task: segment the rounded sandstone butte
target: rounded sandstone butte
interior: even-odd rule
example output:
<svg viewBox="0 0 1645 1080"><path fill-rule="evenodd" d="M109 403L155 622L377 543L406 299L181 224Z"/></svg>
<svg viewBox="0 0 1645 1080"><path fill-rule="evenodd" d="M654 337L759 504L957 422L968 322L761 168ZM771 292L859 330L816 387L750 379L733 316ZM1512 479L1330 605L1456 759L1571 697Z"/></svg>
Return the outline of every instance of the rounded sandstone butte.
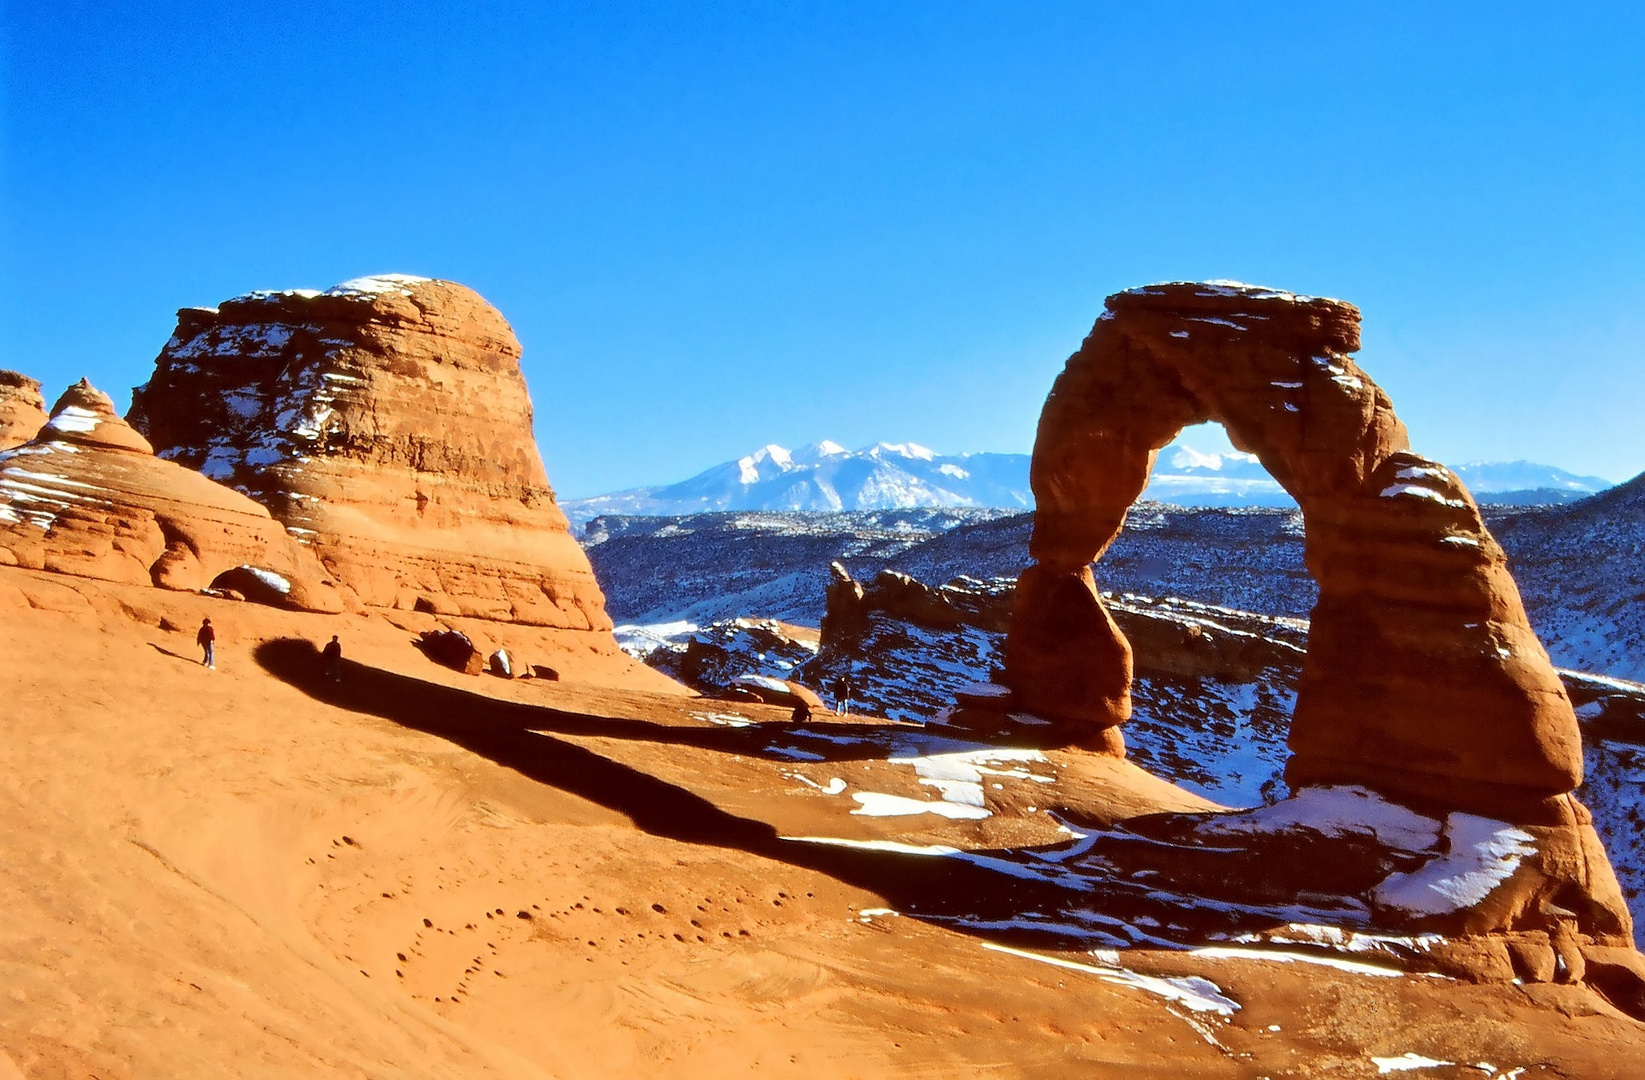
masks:
<svg viewBox="0 0 1645 1080"><path fill-rule="evenodd" d="M0 369L0 450L9 449L32 439L47 420L40 382L18 372Z"/></svg>
<svg viewBox="0 0 1645 1080"><path fill-rule="evenodd" d="M116 413L109 398L83 380L64 393L34 439L0 454L0 563L114 581L184 590L204 590L225 574L240 572L259 575L288 607L333 613L343 609L341 597L317 560L257 503L184 467L155 457L147 441Z"/></svg>
<svg viewBox="0 0 1645 1080"><path fill-rule="evenodd" d="M134 390L130 418L166 458L192 467L257 499L319 555L326 568L370 606L399 607L563 629L609 631L603 595L553 496L532 432L532 407L519 363L521 348L502 315L475 292L452 282L400 275L359 278L330 289L251 293L210 308L184 308L147 384Z"/></svg>
<svg viewBox="0 0 1645 1080"><path fill-rule="evenodd" d="M1346 355L1359 346L1359 311L1347 303L1227 282L1177 283L1144 286L1110 297L1094 328L1055 382L1042 413L1030 470L1037 506L1030 565L1020 578L1006 648L1006 680L1016 707L1041 715L1091 744L1130 716L1131 649L1098 595L1091 567L1122 528L1128 508L1145 488L1156 453L1188 425L1218 420L1235 446L1254 455L1300 504L1306 524L1306 563L1320 586L1291 729L1290 786L1358 785L1425 807L1505 818L1542 832L1539 860L1498 903L1581 905L1585 925L1611 934L1629 923L1614 876L1572 790L1582 781L1582 746L1571 702L1527 619L1504 556L1462 482L1444 466L1409 452L1407 435L1386 394ZM1497 925L1510 925L1525 913L1497 912Z"/></svg>

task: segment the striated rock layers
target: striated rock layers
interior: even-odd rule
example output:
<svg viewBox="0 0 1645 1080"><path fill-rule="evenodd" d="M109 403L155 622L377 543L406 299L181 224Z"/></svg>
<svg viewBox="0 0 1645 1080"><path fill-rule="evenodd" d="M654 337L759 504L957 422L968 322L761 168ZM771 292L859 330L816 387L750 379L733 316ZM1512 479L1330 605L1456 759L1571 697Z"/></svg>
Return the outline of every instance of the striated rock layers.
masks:
<svg viewBox="0 0 1645 1080"><path fill-rule="evenodd" d="M1156 284L1115 295L1053 386L1040 420L1030 477L1038 505L1029 565L1018 585L1003 674L1015 707L1053 721L1070 735L1117 749L1124 743L1107 735L1131 714L1132 649L1099 597L1090 566L1113 540L1147 482L1156 452L1188 425L1218 420L1237 448L1253 453L1300 504L1306 524L1306 562L1320 589L1289 739L1288 781L1294 790L1323 785L1358 785L1426 809L1505 820L1533 834L1537 859L1514 857L1514 886L1493 892L1485 925L1516 925L1535 909L1575 911L1585 931L1626 935L1629 917L1587 811L1570 794L1582 778L1582 746L1571 703L1528 621L1502 552L1462 483L1444 466L1409 452L1407 435L1386 394L1347 356L1359 347L1359 311L1350 304L1231 283Z"/></svg>
<svg viewBox="0 0 1645 1080"><path fill-rule="evenodd" d="M210 587L221 578L235 574L255 580L275 602L305 611L343 611L343 600L317 560L256 502L187 468L155 457L149 443L116 414L109 399L83 380L64 393L35 439L0 454L0 563L106 580L192 591Z"/></svg>
<svg viewBox="0 0 1645 1080"><path fill-rule="evenodd" d="M5 450L31 440L47 421L39 381L13 371L0 370L0 450Z"/></svg>
<svg viewBox="0 0 1645 1080"><path fill-rule="evenodd" d="M520 346L502 315L470 289L450 282L390 274L355 280L325 291L257 292L226 301L217 309L184 309L147 385L134 390L131 420L168 459L191 466L254 497L315 551L329 572L367 604L570 630L610 630L603 595L555 500L532 434L532 408L519 364Z"/></svg>

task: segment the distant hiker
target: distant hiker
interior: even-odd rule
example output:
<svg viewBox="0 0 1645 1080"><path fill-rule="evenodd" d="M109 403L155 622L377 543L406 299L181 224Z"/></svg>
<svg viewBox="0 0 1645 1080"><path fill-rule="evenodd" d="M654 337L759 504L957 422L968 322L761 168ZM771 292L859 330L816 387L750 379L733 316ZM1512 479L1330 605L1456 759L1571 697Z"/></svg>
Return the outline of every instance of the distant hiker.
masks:
<svg viewBox="0 0 1645 1080"><path fill-rule="evenodd" d="M835 713L839 715L849 712L852 687L848 678L842 676L837 685Z"/></svg>
<svg viewBox="0 0 1645 1080"><path fill-rule="evenodd" d="M203 650L202 665L214 670L214 652L215 632L209 618L204 618L197 634L197 643Z"/></svg>
<svg viewBox="0 0 1645 1080"><path fill-rule="evenodd" d="M791 722L796 723L803 723L810 720L812 716L811 708L807 702L801 700L794 707L791 714Z"/></svg>
<svg viewBox="0 0 1645 1080"><path fill-rule="evenodd" d="M334 682L340 682L342 677L342 650L338 636L334 634L329 643L325 645L322 651L323 665L325 677Z"/></svg>

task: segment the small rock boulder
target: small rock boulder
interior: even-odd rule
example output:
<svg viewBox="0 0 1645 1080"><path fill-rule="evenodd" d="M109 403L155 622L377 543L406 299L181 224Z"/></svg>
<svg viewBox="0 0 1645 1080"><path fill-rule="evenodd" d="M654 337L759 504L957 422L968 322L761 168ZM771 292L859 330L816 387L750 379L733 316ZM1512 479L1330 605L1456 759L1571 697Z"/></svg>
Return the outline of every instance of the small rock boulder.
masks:
<svg viewBox="0 0 1645 1080"><path fill-rule="evenodd" d="M480 652L466 634L455 630L424 631L419 638L418 645L429 659L441 665L466 674L479 675L485 668L485 662Z"/></svg>

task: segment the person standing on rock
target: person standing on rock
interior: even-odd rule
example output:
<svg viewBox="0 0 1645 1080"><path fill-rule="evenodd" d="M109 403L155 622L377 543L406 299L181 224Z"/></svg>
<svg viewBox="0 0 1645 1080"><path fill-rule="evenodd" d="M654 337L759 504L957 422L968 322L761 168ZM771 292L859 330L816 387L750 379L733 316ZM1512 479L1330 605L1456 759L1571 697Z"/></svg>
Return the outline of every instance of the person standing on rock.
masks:
<svg viewBox="0 0 1645 1080"><path fill-rule="evenodd" d="M197 643L203 650L202 665L214 671L214 652L215 632L209 618L204 618L197 634Z"/></svg>
<svg viewBox="0 0 1645 1080"><path fill-rule="evenodd" d="M342 678L342 650L338 635L333 635L329 643L325 645L322 651L323 665L325 677L334 682L340 683Z"/></svg>

